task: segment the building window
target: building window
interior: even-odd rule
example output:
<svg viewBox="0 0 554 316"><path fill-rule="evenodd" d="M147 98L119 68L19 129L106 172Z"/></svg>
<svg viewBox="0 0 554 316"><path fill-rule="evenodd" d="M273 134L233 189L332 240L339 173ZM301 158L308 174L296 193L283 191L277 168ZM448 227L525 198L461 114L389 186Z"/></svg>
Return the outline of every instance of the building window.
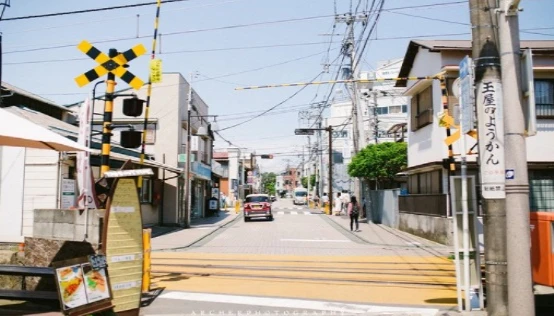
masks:
<svg viewBox="0 0 554 316"><path fill-rule="evenodd" d="M402 107L399 105L393 105L395 106L390 106L389 109L389 113L392 114L398 114L402 113L401 110L402 112Z"/></svg>
<svg viewBox="0 0 554 316"><path fill-rule="evenodd" d="M387 107L377 107L376 109L376 113L379 115L385 115L389 113L389 108Z"/></svg>
<svg viewBox="0 0 554 316"><path fill-rule="evenodd" d="M554 118L554 80L535 80L534 84L535 94L536 112L537 118Z"/></svg>
<svg viewBox="0 0 554 316"><path fill-rule="evenodd" d="M152 179L150 178L143 177L143 181L141 190L140 195L140 202L142 203L146 203L151 204L152 202L152 189L153 191Z"/></svg>
<svg viewBox="0 0 554 316"><path fill-rule="evenodd" d="M407 113L407 110L408 106L406 105L402 105L402 113Z"/></svg>
<svg viewBox="0 0 554 316"><path fill-rule="evenodd" d="M432 123L433 121L433 91L432 85L422 91L418 94L412 97L411 102L411 128L413 132L419 129Z"/></svg>

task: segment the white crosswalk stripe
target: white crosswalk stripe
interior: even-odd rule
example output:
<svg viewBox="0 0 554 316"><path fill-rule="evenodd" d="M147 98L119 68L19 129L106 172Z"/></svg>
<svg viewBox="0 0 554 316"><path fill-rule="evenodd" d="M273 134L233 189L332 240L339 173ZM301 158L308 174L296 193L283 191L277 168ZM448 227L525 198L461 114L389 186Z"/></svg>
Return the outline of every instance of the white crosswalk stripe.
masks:
<svg viewBox="0 0 554 316"><path fill-rule="evenodd" d="M274 211L274 215L310 215L314 215L312 212L308 211L296 212L298 211Z"/></svg>

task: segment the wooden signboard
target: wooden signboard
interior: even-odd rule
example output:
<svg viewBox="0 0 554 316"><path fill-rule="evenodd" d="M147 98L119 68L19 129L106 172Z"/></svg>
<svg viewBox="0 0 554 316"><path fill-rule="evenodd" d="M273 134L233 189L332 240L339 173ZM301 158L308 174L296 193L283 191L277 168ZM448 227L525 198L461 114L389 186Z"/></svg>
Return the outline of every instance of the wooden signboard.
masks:
<svg viewBox="0 0 554 316"><path fill-rule="evenodd" d="M55 278L62 312L66 315L75 316L89 315L98 312L107 310L113 308L109 276L106 265L96 264L102 261L102 255L94 255L96 261L90 261L90 256L52 263L55 270Z"/></svg>
<svg viewBox="0 0 554 316"><path fill-rule="evenodd" d="M108 201L104 223L103 252L106 256L113 294L114 311L119 315L139 315L143 269L143 232L141 211L135 176L129 177L115 178Z"/></svg>

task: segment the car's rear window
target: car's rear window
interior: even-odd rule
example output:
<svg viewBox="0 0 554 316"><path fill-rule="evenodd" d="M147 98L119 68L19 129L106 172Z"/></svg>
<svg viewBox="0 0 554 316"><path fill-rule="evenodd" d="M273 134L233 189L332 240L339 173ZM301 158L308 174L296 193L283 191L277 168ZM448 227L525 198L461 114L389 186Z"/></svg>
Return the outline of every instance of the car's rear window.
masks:
<svg viewBox="0 0 554 316"><path fill-rule="evenodd" d="M301 192L297 192L296 191L295 196L299 197L303 197L307 196L307 192L299 191Z"/></svg>
<svg viewBox="0 0 554 316"><path fill-rule="evenodd" d="M266 202L269 202L269 198L266 196L252 196L250 197L246 197L246 203Z"/></svg>

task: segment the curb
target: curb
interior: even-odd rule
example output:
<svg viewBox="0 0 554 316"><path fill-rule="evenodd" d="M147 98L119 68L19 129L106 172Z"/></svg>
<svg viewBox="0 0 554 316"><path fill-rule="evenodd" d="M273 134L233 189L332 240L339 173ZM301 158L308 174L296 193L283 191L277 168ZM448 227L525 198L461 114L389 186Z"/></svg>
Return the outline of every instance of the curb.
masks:
<svg viewBox="0 0 554 316"><path fill-rule="evenodd" d="M225 223L220 225L216 228L210 232L185 245L183 246L176 247L170 248L157 249L152 251L153 252L162 252L175 251L188 248L199 242L212 235L223 228L227 227L229 225L234 224L237 220L237 219L241 217L239 213L235 218Z"/></svg>

